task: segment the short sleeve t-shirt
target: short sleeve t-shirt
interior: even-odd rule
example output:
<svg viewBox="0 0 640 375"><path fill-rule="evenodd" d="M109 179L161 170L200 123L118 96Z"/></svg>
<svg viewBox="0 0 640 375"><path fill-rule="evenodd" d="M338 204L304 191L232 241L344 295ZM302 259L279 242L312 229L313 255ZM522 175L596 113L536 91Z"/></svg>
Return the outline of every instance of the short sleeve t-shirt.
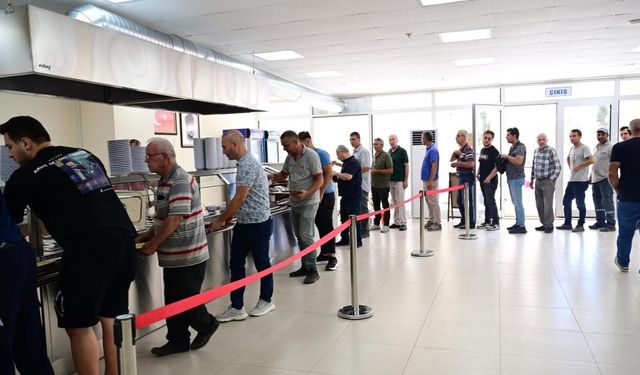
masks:
<svg viewBox="0 0 640 375"><path fill-rule="evenodd" d="M391 157L393 165L393 173L391 174L390 181L395 182L402 182L406 179L405 172L405 163L409 163L408 155L405 149L399 146L394 150L390 148L388 152Z"/></svg>
<svg viewBox="0 0 640 375"><path fill-rule="evenodd" d="M432 173L435 173L434 181L438 181L439 175L438 176L439 162L439 151L434 143L425 149L425 155L423 159L421 171L421 181L428 181L430 178ZM436 161L436 170L432 172L432 163Z"/></svg>
<svg viewBox="0 0 640 375"><path fill-rule="evenodd" d="M612 145L610 141L608 141L601 145L599 143L594 149L594 156L595 160L592 169L591 177L593 183L601 181L608 177L608 167L611 155Z"/></svg>
<svg viewBox="0 0 640 375"><path fill-rule="evenodd" d="M248 152L238 160L237 166L236 185L250 188L249 192L245 200L241 206L236 216L239 223L244 224L251 224L262 223L270 218L270 209L268 180L266 174L254 156Z"/></svg>
<svg viewBox="0 0 640 375"><path fill-rule="evenodd" d="M387 169L392 168L392 161L389 155L382 149L378 154L374 156L372 167L376 169ZM390 184L390 174L380 174L378 173L371 176L372 178L372 187L379 188L389 188Z"/></svg>
<svg viewBox="0 0 640 375"><path fill-rule="evenodd" d="M495 167L496 158L499 156L499 152L492 144L491 146L482 148L480 153L479 160L479 169L478 171L480 180L482 183ZM493 183L498 181L497 173L491 180L492 184Z"/></svg>
<svg viewBox="0 0 640 375"><path fill-rule="evenodd" d="M626 202L633 202L640 203L640 159L639 155L640 145L640 137L634 137L625 141L615 144L612 149L610 162L620 162L620 178L618 200Z"/></svg>
<svg viewBox="0 0 640 375"><path fill-rule="evenodd" d="M467 143L460 149L461 153L458 157L457 160L459 162L464 162L473 161L475 160L474 151L472 147ZM465 167L459 167L455 169L459 173L472 173L474 169L472 166L471 168Z"/></svg>
<svg viewBox="0 0 640 375"><path fill-rule="evenodd" d="M358 148L354 149L353 154L363 167L371 165L371 156L369 150L364 147L361 144ZM368 193L371 189L371 172L363 172L362 175L362 190Z"/></svg>
<svg viewBox="0 0 640 375"><path fill-rule="evenodd" d="M156 212L154 219L154 229L157 234L169 215L181 215L184 219L170 236L160 244L157 253L160 266L169 268L190 266L205 262L209 257L209 253L204 224L204 214L201 204L199 188L195 178L177 164L166 178L161 178L158 184L155 206Z"/></svg>
<svg viewBox="0 0 640 375"><path fill-rule="evenodd" d="M577 172L572 170L574 166L584 163L588 157L592 156L591 149L587 146L583 144L577 147L572 147L569 153L569 160L571 167L571 174L570 181L573 182L589 182L589 167L582 168Z"/></svg>
<svg viewBox="0 0 640 375"><path fill-rule="evenodd" d="M321 165L323 168L327 165L332 165L332 162L328 152L325 151L319 148L314 149L318 155L319 156ZM331 182L325 191L324 194L329 194L334 193L334 184L332 183Z"/></svg>
<svg viewBox="0 0 640 375"><path fill-rule="evenodd" d="M322 175L322 168L320 163L320 159L317 153L311 149L303 146L303 151L300 157L296 161L291 155L287 155L283 167L282 172L289 176L289 189L292 191L308 190L313 184L315 176ZM319 195L319 191L315 191L313 194L302 200L295 195L291 195L290 200L291 207L299 207L319 203L320 199Z"/></svg>
<svg viewBox="0 0 640 375"><path fill-rule="evenodd" d="M351 156L344 160L341 170L341 173L346 173L352 175L351 180L338 180L338 192L342 199L360 199L362 192L362 174L360 162L353 156Z"/></svg>
<svg viewBox="0 0 640 375"><path fill-rule="evenodd" d="M525 172L524 172L526 160L526 147L522 142L518 141L518 142L511 146L508 155L514 157L519 156L523 156L522 164L517 165L507 160L506 174L508 179L521 179L525 178Z"/></svg>

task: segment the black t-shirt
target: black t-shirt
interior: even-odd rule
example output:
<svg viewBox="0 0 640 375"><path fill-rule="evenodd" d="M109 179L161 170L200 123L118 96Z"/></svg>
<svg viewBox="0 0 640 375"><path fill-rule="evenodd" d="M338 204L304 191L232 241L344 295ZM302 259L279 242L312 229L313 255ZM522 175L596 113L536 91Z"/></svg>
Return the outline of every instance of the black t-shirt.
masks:
<svg viewBox="0 0 640 375"><path fill-rule="evenodd" d="M107 235L119 234L135 236L136 232L121 202L116 195L106 174L104 166L98 158L86 150L59 146L52 146L39 151L35 158L15 171L5 185L5 199L12 217L18 222L22 222L24 209L28 205L31 209L43 222L48 231L61 247L71 246L80 239L93 239Z"/></svg>
<svg viewBox="0 0 640 375"><path fill-rule="evenodd" d="M338 179L338 188L339 196L343 197L343 199L356 198L361 195L362 185L362 174L361 165L358 159L353 156L351 156L344 160L341 170L341 173L346 173L352 175L352 180L344 180Z"/></svg>
<svg viewBox="0 0 640 375"><path fill-rule="evenodd" d="M635 202L640 202L640 137L634 137L614 145L611 151L610 162L620 162L620 178L618 199L622 201Z"/></svg>
<svg viewBox="0 0 640 375"><path fill-rule="evenodd" d="M478 178L482 184L486 178L491 172L494 168L496 159L499 155L499 151L492 145L491 146L482 148L480 153L479 160L479 168L478 172L480 177ZM497 175L492 178L491 182L497 182Z"/></svg>

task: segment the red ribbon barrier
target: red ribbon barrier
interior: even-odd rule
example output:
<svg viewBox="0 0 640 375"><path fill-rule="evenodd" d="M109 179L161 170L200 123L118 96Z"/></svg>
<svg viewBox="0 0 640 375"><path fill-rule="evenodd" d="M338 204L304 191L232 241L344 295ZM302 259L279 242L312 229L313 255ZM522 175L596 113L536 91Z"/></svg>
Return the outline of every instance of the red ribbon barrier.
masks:
<svg viewBox="0 0 640 375"><path fill-rule="evenodd" d="M339 226L308 247L296 254L274 265L269 268L244 278L178 301L141 314L136 316L136 329L141 329L157 322L176 315L196 307L207 303L215 299L247 285L281 269L287 266L325 244L344 230L350 227L352 221L348 220ZM401 203L382 210L357 216L358 221L363 220L390 209L404 205L412 200L420 198L421 194L419 193L406 200ZM433 195L445 192L463 189L465 185L459 185L454 187L445 189L427 191L425 195Z"/></svg>

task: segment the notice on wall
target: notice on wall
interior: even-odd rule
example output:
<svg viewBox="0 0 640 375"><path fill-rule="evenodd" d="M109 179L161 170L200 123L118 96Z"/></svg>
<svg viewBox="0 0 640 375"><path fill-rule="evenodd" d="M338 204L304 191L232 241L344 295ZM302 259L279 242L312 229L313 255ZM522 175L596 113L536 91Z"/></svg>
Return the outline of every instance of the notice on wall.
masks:
<svg viewBox="0 0 640 375"><path fill-rule="evenodd" d="M548 97L562 97L571 96L572 94L572 88L570 87L553 87L551 88L545 88L545 96Z"/></svg>

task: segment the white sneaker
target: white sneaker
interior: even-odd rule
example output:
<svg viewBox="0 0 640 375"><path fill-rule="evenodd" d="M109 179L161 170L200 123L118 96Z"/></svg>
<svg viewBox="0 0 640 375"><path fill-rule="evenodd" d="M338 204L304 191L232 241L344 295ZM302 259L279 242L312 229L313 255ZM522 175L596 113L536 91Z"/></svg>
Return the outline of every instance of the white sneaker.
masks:
<svg viewBox="0 0 640 375"><path fill-rule="evenodd" d="M382 226L381 231L381 233L385 233L389 231L389 227L385 225L386 226Z"/></svg>
<svg viewBox="0 0 640 375"><path fill-rule="evenodd" d="M268 302L261 299L260 298L255 307L251 310L250 315L256 317L265 315L275 309L275 305L271 302Z"/></svg>
<svg viewBox="0 0 640 375"><path fill-rule="evenodd" d="M370 232L371 231L375 230L379 230L380 228L380 226L378 225L373 225L369 227Z"/></svg>
<svg viewBox="0 0 640 375"><path fill-rule="evenodd" d="M240 309L236 309L230 304L226 311L221 314L214 316L220 322L227 322L235 320L239 321L246 319L248 315L244 307Z"/></svg>

